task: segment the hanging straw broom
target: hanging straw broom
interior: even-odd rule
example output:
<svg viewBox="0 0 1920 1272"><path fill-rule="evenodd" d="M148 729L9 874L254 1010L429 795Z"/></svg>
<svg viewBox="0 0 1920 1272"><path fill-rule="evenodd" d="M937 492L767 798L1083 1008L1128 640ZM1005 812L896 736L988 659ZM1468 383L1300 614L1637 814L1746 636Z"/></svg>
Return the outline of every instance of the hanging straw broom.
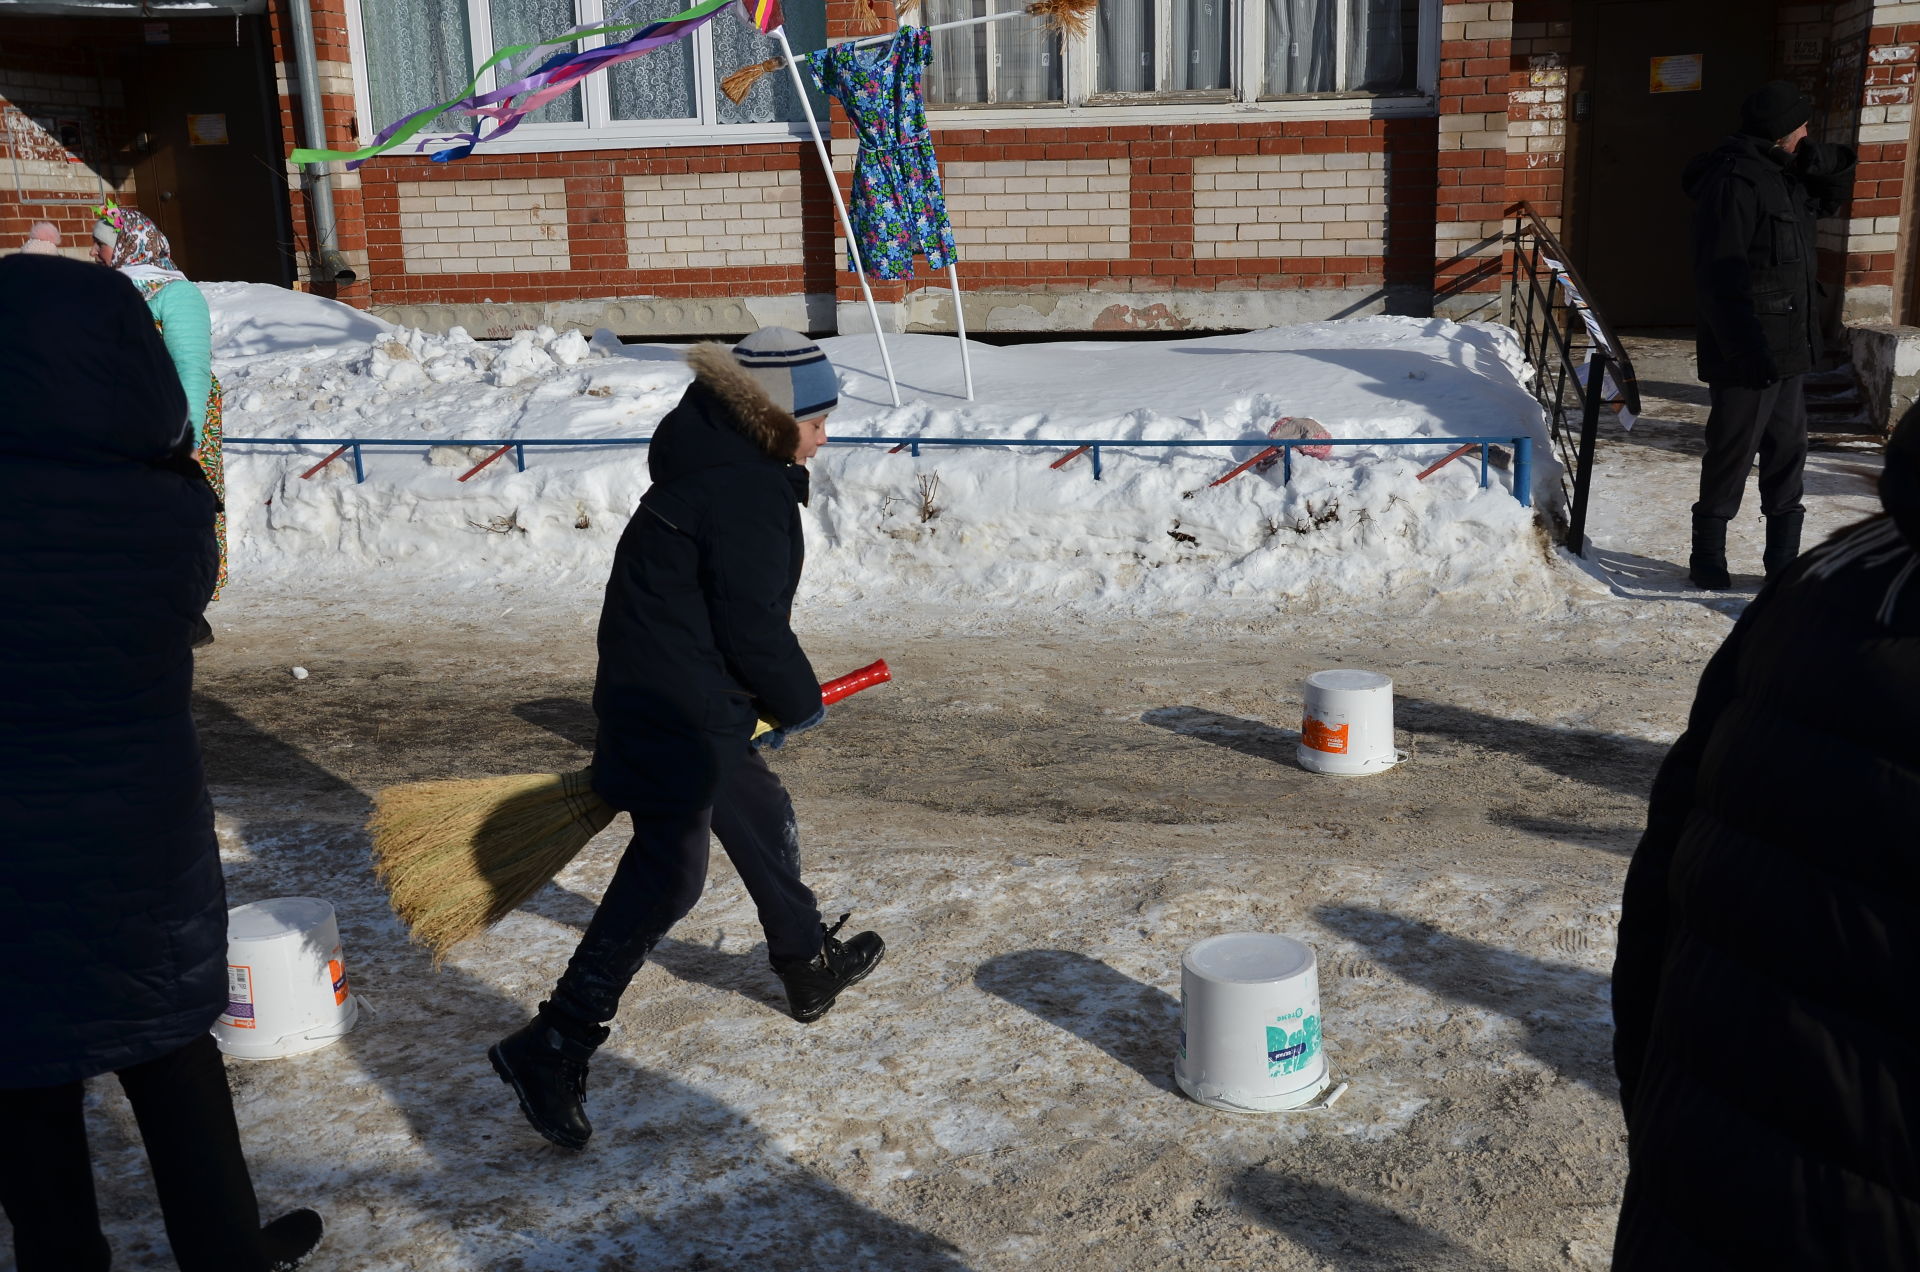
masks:
<svg viewBox="0 0 1920 1272"><path fill-rule="evenodd" d="M1083 38L1089 31L1091 17L1099 0L1034 0L1023 8L1026 14L1041 18L1050 30L1076 38ZM785 65L784 57L775 57L737 69L722 79L720 87L729 100L738 104L764 75L778 71ZM885 24L869 3L865 17L858 7L869 0L856 0L855 25L862 30L880 30ZM918 6L918 0L907 0L897 7L902 14ZM952 25L972 25L973 19Z"/></svg>
<svg viewBox="0 0 1920 1272"><path fill-rule="evenodd" d="M431 948L437 964L453 946L490 928L555 877L616 814L592 792L590 768L570 772L403 784L387 788L378 797L369 823L378 878L386 885L393 910L409 927L412 939ZM884 659L822 685L823 703L832 703L891 678ZM757 738L775 727L763 720L752 735Z"/></svg>

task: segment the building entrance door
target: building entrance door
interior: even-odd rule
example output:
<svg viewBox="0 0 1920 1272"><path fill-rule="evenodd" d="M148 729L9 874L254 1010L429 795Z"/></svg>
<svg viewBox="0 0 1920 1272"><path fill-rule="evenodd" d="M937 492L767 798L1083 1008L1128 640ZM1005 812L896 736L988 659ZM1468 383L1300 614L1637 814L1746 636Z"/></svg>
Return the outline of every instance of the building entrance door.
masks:
<svg viewBox="0 0 1920 1272"><path fill-rule="evenodd" d="M198 41L200 23L176 20L167 24L173 39L129 51L124 64L137 203L168 236L178 268L197 281L242 281L288 285L293 278L293 257L288 236L288 186L277 109L269 114L271 84L261 18L204 19L206 42Z"/></svg>
<svg viewBox="0 0 1920 1272"><path fill-rule="evenodd" d="M1580 171L1573 200L1573 253L1597 305L1614 326L1691 326L1695 315L1690 248L1691 201L1680 189L1685 163L1737 129L1740 101L1771 76L1776 6L1769 0L1593 0L1576 7L1576 65L1585 69L1572 106L1581 140Z"/></svg>

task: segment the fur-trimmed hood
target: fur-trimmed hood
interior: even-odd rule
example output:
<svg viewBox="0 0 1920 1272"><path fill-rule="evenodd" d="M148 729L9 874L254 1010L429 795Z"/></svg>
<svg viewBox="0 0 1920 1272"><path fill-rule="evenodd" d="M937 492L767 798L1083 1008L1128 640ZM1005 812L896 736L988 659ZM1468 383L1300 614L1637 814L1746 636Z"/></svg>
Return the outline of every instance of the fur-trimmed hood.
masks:
<svg viewBox="0 0 1920 1272"><path fill-rule="evenodd" d="M697 382L710 391L726 408L730 423L768 457L790 464L799 445L799 425L791 413L780 408L736 361L730 346L719 342L704 342L694 345L685 356Z"/></svg>

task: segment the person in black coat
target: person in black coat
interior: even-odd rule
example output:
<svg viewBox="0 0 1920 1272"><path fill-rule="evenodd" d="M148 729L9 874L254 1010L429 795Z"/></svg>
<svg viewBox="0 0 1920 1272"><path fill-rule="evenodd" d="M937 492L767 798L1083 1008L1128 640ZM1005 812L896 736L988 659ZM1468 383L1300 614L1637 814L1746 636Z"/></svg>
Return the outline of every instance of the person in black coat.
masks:
<svg viewBox="0 0 1920 1272"><path fill-rule="evenodd" d="M1802 478L1807 447L1804 377L1815 368L1822 346L1815 222L1838 211L1849 194L1856 157L1851 147L1815 142L1807 136L1814 103L1791 84L1778 80L1753 93L1742 106L1742 130L1688 164L1682 186L1696 202L1692 223L1694 274L1699 310L1697 344L1698 374L1709 386L1711 404L1698 500L1694 505L1689 577L1703 589L1730 587L1725 547L1727 524L1738 511L1748 474L1759 456L1761 510L1767 521L1764 567L1771 576L1798 553L1804 515Z"/></svg>
<svg viewBox="0 0 1920 1272"><path fill-rule="evenodd" d="M126 278L92 265L37 254L0 259L0 558L7 617L0 625L0 968L0 1200L11 1222L19 1272L107 1269L111 1255L98 1221L82 1108L84 1079L116 1072L142 1129L173 1251L182 1272L238 1272L290 1266L319 1239L320 1219L301 1210L262 1229L220 1057L208 1030L226 1003L226 908L224 884L189 700L193 669L190 640L215 582L214 494L190 457L191 433L180 382L145 304Z"/></svg>
<svg viewBox="0 0 1920 1272"><path fill-rule="evenodd" d="M695 904L704 886L711 833L719 838L757 906L772 963L798 1020L823 1016L842 989L866 976L884 952L880 937L865 931L843 942L821 923L813 895L800 879L798 833L790 797L750 742L758 719L779 726L761 745L777 750L788 735L819 724L825 716L818 680L789 623L805 555L798 507L808 499L807 462L825 441L825 418L838 402L837 378L824 354L803 336L783 328L763 328L733 347L708 342L689 351L695 381L653 434L648 459L652 483L617 546L598 633L599 665L593 703L600 723L592 770L595 794L632 817L634 835L563 977L532 1022L490 1049L490 1059L537 1131L561 1147L582 1148L592 1132L582 1105L586 1065L647 954Z"/></svg>
<svg viewBox="0 0 1920 1272"><path fill-rule="evenodd" d="M1911 1114L1920 1106L1920 1049L1912 1005L1920 976L1920 697L1920 411L1912 411L1890 441L1881 491L1885 514L1837 534L1768 583L1705 670L1688 724L1655 779L1647 828L1627 874L1613 982L1616 1063L1629 1136L1629 1169L1613 1261L1616 1270L1887 1269L1920 1268L1920 1156Z"/></svg>

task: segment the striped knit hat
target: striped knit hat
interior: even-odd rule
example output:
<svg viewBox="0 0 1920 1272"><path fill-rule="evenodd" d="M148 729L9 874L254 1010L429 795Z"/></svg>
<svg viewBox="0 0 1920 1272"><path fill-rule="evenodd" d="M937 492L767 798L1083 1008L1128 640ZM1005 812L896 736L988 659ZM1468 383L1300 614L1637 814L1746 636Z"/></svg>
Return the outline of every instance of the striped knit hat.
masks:
<svg viewBox="0 0 1920 1272"><path fill-rule="evenodd" d="M763 327L733 346L733 357L778 407L789 412L796 420L809 419L831 411L838 405L838 380L832 366L820 348L798 332L782 327Z"/></svg>

